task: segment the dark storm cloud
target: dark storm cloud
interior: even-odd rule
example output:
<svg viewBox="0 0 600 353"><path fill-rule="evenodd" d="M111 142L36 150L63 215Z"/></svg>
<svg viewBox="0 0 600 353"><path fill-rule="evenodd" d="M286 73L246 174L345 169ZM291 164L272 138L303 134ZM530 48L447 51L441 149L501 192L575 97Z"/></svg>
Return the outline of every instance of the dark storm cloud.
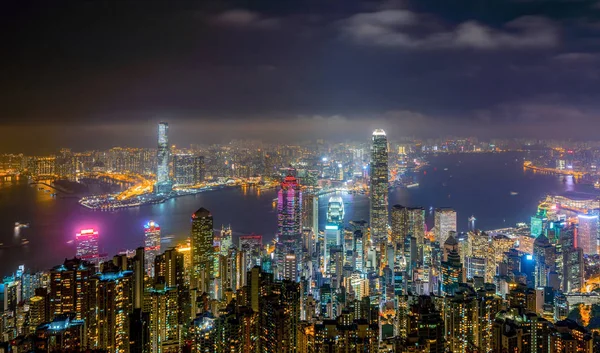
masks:
<svg viewBox="0 0 600 353"><path fill-rule="evenodd" d="M201 1L122 1L8 2L0 10L2 29L7 38L2 42L0 114L4 131L11 131L0 147L5 150L20 150L24 140L46 149L70 146L77 148L123 145L153 145L154 124L160 120L171 120L174 143L183 144L246 136L280 140L329 136L334 139L363 138L378 124L397 134L440 135L451 133L494 135L530 135L587 138L600 126L599 108L600 96L600 9L597 1L546 1L466 0L459 2L431 0L321 2L317 0L265 1Z"/></svg>

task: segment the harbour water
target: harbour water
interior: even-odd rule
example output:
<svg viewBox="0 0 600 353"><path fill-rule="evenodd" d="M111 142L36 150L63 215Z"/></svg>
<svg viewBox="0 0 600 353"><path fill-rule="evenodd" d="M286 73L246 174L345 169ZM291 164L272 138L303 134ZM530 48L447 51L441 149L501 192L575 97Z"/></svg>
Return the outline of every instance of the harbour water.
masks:
<svg viewBox="0 0 600 353"><path fill-rule="evenodd" d="M0 183L0 244L0 276L12 273L20 263L34 270L46 269L75 254L74 238L79 229L92 228L99 230L101 251L111 256L121 250L137 248L143 242L143 225L151 219L160 224L163 236L174 235L173 241L161 244L166 248L189 236L191 214L201 206L212 211L216 228L230 224L235 238L240 235L254 233L263 235L263 243L272 240L277 230L277 217L272 202L276 195L276 190L258 191L252 188L243 189L235 188L212 191L171 199L162 204L150 205L113 212L93 211L80 206L75 198L53 198L50 193L24 183ZM540 199L548 193L562 193L566 191L595 192L592 186L574 184L573 179L549 175L535 174L522 168L523 155L516 153L496 154L467 154L433 157L428 167L420 171L417 177L418 187L390 190L389 203L429 208L452 207L457 210L459 231L467 229L469 216L476 215L476 228L489 229L511 226L518 222L527 221L534 212ZM368 195L344 195L345 221L369 218ZM324 227L329 195L324 195L320 203L320 225ZM30 223L30 227L16 230L15 222ZM432 227L431 213L428 218L428 226Z"/></svg>

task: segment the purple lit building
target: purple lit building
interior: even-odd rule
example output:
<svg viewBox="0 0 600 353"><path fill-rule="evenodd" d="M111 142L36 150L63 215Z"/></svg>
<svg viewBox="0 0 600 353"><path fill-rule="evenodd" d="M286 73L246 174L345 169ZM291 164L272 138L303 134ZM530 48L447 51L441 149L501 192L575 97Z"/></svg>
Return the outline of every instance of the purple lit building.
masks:
<svg viewBox="0 0 600 353"><path fill-rule="evenodd" d="M281 188L278 193L278 240L283 243L301 241L301 216L302 194L300 186L295 177L288 175L281 184Z"/></svg>
<svg viewBox="0 0 600 353"><path fill-rule="evenodd" d="M302 194L300 186L296 178L290 175L288 175L281 184L281 188L278 193L278 204L277 208L278 216L278 230L277 237L278 241L277 250L277 261L279 270L278 277L283 275L284 258L286 254L293 253L299 256L302 249L302 206Z"/></svg>

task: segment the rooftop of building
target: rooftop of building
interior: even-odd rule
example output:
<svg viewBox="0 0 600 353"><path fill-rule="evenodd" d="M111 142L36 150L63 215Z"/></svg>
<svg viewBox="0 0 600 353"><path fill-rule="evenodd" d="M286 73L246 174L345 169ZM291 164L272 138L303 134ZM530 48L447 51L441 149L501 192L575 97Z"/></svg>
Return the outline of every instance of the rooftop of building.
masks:
<svg viewBox="0 0 600 353"><path fill-rule="evenodd" d="M211 215L210 211L203 207L200 207L192 216L192 218L202 218L211 217Z"/></svg>

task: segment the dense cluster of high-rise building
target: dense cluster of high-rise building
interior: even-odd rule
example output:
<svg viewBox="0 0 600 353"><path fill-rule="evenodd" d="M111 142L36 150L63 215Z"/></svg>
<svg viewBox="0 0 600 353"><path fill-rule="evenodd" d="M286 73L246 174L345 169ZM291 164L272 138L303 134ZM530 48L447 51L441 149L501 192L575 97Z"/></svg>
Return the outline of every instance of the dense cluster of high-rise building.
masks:
<svg viewBox="0 0 600 353"><path fill-rule="evenodd" d="M137 174L159 178L162 185L192 185L207 180L217 180L221 178L247 178L278 175L292 164L298 164L297 169L306 174L302 185L316 184L316 179L343 180L363 174L363 168L370 163L371 154L380 155L386 151L380 148L372 150L366 143L343 143L332 145L320 140L293 145L287 144L269 144L258 141L235 140L225 144L203 145L192 145L187 148L177 148L169 143L167 123L159 123L158 128L158 143L155 148L114 147L105 151L95 150L79 152L64 148L51 155L30 156L21 154L0 154L0 174L25 175L40 179L61 179L74 180L97 173ZM394 164L389 166L390 173L396 168L396 161L401 160L400 166L413 164L415 157L432 153L463 153L521 149L524 144L535 143L527 140L500 140L480 141L476 138L430 139L426 140L400 139L386 150ZM577 164L575 160L565 159L561 165ZM385 136L373 135L374 140L386 142ZM379 163L376 170L383 172ZM410 155L413 159L401 158Z"/></svg>
<svg viewBox="0 0 600 353"><path fill-rule="evenodd" d="M30 273L21 268L3 281L0 332L0 351L71 351L98 350L112 353L227 352L351 353L420 352L526 352L545 353L596 352L600 346L600 340L590 322L600 296L590 292L586 282L598 269L598 209L576 214L563 213L541 204L530 225L485 232L476 229L474 216L469 219L469 232L458 232L457 212L447 206L429 210L417 205L389 205L388 190L394 171L405 162L394 159L406 154L406 146L398 146L398 153L392 152L384 130L374 131L368 153L361 149L322 152L313 164L287 163L290 159L304 160L302 148L265 151L259 163L244 163L254 157L242 153L233 158L222 149L206 156L211 162L223 157L226 163L214 165L194 153L173 154L171 169L166 123L160 123L155 192L166 192L175 184L195 184L207 175L219 175L224 164L232 174L255 175L259 164L281 178L276 202L277 230L274 241L264 243L261 235L249 234L235 237L228 226L215 231L215 215L202 206L192 214L189 238L177 247L161 248L161 227L151 220L139 231L140 248L108 258L98 250L101 237L95 229L82 229L76 236L76 255L48 271ZM347 220L344 198L338 194L329 195L323 184L349 181L368 184L369 188L348 188L348 192L367 192L370 200L368 220ZM320 202L327 202L326 220L319 220ZM432 228L427 226L428 217L433 219Z"/></svg>

